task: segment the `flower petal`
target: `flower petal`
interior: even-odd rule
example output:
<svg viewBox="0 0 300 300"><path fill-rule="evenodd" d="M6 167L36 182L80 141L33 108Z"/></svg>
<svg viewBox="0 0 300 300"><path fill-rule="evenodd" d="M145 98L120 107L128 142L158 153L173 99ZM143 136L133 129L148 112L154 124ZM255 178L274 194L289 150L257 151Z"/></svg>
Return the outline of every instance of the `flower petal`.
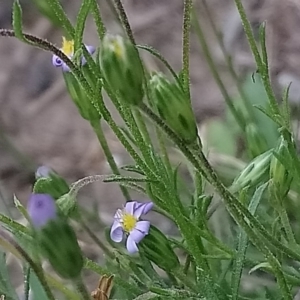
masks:
<svg viewBox="0 0 300 300"><path fill-rule="evenodd" d="M42 178L46 178L50 176L50 175L53 171L49 167L45 166L42 166L38 167L35 174L35 178L37 179Z"/></svg>
<svg viewBox="0 0 300 300"><path fill-rule="evenodd" d="M130 201L125 204L125 208L124 209L126 213L132 215L134 214L135 206L137 202L135 201Z"/></svg>
<svg viewBox="0 0 300 300"><path fill-rule="evenodd" d="M44 226L45 225L51 220L55 219L57 215L56 212L56 205L54 200L50 195L46 194L32 194L28 202L27 210L30 217L33 225L35 228L39 228Z"/></svg>
<svg viewBox="0 0 300 300"><path fill-rule="evenodd" d="M91 56L95 51L97 49L93 46L91 46L85 45L87 50ZM82 66L86 64L87 62L86 57L85 59L84 55L82 55L81 62L81 64Z"/></svg>
<svg viewBox="0 0 300 300"><path fill-rule="evenodd" d="M85 45L87 50L89 53L90 54L92 55L96 50L97 49L93 46L89 45Z"/></svg>
<svg viewBox="0 0 300 300"><path fill-rule="evenodd" d="M145 234L135 229L131 231L128 237L129 239L129 236L131 240L133 240L137 245L145 236Z"/></svg>
<svg viewBox="0 0 300 300"><path fill-rule="evenodd" d="M129 253L133 254L134 253L138 252L138 248L135 241L132 238L130 234L127 239L126 246L127 249Z"/></svg>
<svg viewBox="0 0 300 300"><path fill-rule="evenodd" d="M147 214L153 207L154 206L153 202L147 202L143 204L145 205L144 206L143 215Z"/></svg>
<svg viewBox="0 0 300 300"><path fill-rule="evenodd" d="M144 203L136 202L135 208L134 211L134 217L136 217L138 219L143 215L147 214L152 208L153 207L153 203L152 202L148 202Z"/></svg>
<svg viewBox="0 0 300 300"><path fill-rule="evenodd" d="M119 221L114 221L114 222L111 229L110 234L111 239L115 242L121 242L123 238L123 230L122 226Z"/></svg>
<svg viewBox="0 0 300 300"><path fill-rule="evenodd" d="M53 66L57 67L61 67L63 64L63 62L58 56L54 55L52 57L52 62Z"/></svg>
<svg viewBox="0 0 300 300"><path fill-rule="evenodd" d="M62 67L63 71L66 72L70 72L70 69L65 62L63 62Z"/></svg>
<svg viewBox="0 0 300 300"><path fill-rule="evenodd" d="M150 226L150 222L148 221L139 221L136 223L135 230L136 230L143 233L145 235L147 235L149 232Z"/></svg>

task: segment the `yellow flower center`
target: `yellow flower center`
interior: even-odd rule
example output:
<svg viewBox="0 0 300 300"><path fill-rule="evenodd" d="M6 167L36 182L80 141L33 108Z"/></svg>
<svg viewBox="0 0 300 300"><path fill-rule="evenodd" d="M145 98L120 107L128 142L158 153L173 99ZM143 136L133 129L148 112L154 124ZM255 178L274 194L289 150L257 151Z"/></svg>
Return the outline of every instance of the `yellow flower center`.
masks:
<svg viewBox="0 0 300 300"><path fill-rule="evenodd" d="M125 213L123 213L122 220L122 224L124 231L128 233L128 232L132 231L135 227L137 222L137 220L133 215Z"/></svg>
<svg viewBox="0 0 300 300"><path fill-rule="evenodd" d="M113 41L112 44L113 51L119 59L120 58L122 57L124 52L123 47L117 39Z"/></svg>
<svg viewBox="0 0 300 300"><path fill-rule="evenodd" d="M74 41L72 40L68 40L64 37L62 37L63 41L61 50L65 55L69 57L73 56L74 52Z"/></svg>

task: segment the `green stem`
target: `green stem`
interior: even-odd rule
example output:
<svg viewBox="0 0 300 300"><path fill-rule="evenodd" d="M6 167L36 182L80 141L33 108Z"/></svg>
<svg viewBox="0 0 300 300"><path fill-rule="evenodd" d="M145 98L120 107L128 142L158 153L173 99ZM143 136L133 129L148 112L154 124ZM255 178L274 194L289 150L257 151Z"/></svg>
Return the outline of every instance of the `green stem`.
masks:
<svg viewBox="0 0 300 300"><path fill-rule="evenodd" d="M190 99L190 76L189 72L190 56L190 34L191 20L192 0L184 0L184 4L183 23L183 37L182 42L183 40L182 49L182 65L183 83L183 87L185 92L188 97L189 101Z"/></svg>
<svg viewBox="0 0 300 300"><path fill-rule="evenodd" d="M260 75L261 75L262 81L269 99L270 103L271 111L272 109L273 114L278 115L280 114L278 106L275 95L271 86L269 75L269 71L267 67L268 66L265 66L258 49L251 26L251 25L248 19L244 8L241 0L235 0L235 3L239 13L244 29L246 35L253 55Z"/></svg>
<svg viewBox="0 0 300 300"><path fill-rule="evenodd" d="M290 245L297 245L293 231L288 217L287 212L282 203L280 208L278 212L281 220L282 225L286 234L288 242L292 244Z"/></svg>
<svg viewBox="0 0 300 300"><path fill-rule="evenodd" d="M214 62L211 52L205 38L204 33L197 18L197 14L193 11L194 26L196 31L199 42L202 48L205 59L207 62L210 69L211 73L221 92L227 105L235 119L238 124L241 128L243 131L245 128L246 122L242 114L239 113L236 109L233 103L229 94L228 93Z"/></svg>
<svg viewBox="0 0 300 300"><path fill-rule="evenodd" d="M35 263L22 247L18 244L5 232L1 229L0 231L0 235L6 243L12 247L29 265L30 267L35 273L47 296L49 300L55 300L55 298L46 280L42 267L37 263Z"/></svg>
<svg viewBox="0 0 300 300"><path fill-rule="evenodd" d="M104 133L102 129L101 124L98 122L91 122L91 125L93 129L96 134L102 148L107 159L107 161L110 167L115 175L120 175L120 173L117 165L111 152ZM128 190L123 186L119 185L119 187L126 201L128 201L131 199Z"/></svg>
<svg viewBox="0 0 300 300"><path fill-rule="evenodd" d="M121 1L119 0L114 0L115 7L118 13L119 18L122 24L124 29L125 29L126 33L132 44L136 45L132 30L125 11Z"/></svg>
<svg viewBox="0 0 300 300"><path fill-rule="evenodd" d="M82 278L79 278L75 280L75 282L76 288L80 295L82 296L82 300L91 300L91 297L84 284Z"/></svg>
<svg viewBox="0 0 300 300"><path fill-rule="evenodd" d="M232 57L228 54L226 49L221 35L217 28L212 16L211 11L208 5L206 0L203 0L203 5L205 9L205 12L208 18L209 22L218 41L220 48L228 66L228 70L236 84L237 88L238 91L251 118L251 120L255 122L255 115L249 99L244 90L242 86L241 81L238 75L235 70L232 59Z"/></svg>
<svg viewBox="0 0 300 300"><path fill-rule="evenodd" d="M106 32L106 29L101 17L99 5L97 2L97 0L92 0L92 13L96 24L98 35L101 41L102 41L103 38Z"/></svg>
<svg viewBox="0 0 300 300"><path fill-rule="evenodd" d="M24 269L24 299L27 300L29 299L30 285L31 268L29 266L25 266Z"/></svg>
<svg viewBox="0 0 300 300"><path fill-rule="evenodd" d="M109 258L113 259L116 257L113 254L103 242L98 238L86 224L82 219L80 222L83 228L93 240L103 251Z"/></svg>
<svg viewBox="0 0 300 300"><path fill-rule="evenodd" d="M197 291L198 288L195 285L195 284L190 281L184 272L184 270L180 269L173 271L173 275L177 278L187 287L191 290L193 291Z"/></svg>

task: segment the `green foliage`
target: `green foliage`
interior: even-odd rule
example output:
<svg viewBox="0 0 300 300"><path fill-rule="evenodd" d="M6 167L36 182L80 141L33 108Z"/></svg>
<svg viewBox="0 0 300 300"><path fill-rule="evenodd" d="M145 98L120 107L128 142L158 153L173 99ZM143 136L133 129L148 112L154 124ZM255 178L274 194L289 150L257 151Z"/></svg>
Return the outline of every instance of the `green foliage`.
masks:
<svg viewBox="0 0 300 300"><path fill-rule="evenodd" d="M151 46L137 45L121 0L114 0L115 10L127 37L108 35L101 14L101 5L95 0L83 0L73 27L59 0L34 1L40 12L74 41L75 54L70 58L46 40L23 33L22 9L18 0L13 3L13 30L0 29L0 36L9 36L53 53L69 67L70 71L63 73L67 91L82 117L89 122L97 137L113 173L107 176L96 175L83 178L69 186L64 178L55 173L35 181L32 192L49 194L55 199L61 215L38 230L32 230L29 213L15 196L15 205L24 220L24 224L0 213L0 245L3 251L0 256L0 292L5 294L7 299L17 299L8 271L7 256L13 254L23 265L25 294L30 290L34 299L55 299L58 291L67 299L90 299L89 292L83 282L84 270L103 276L113 276L114 287L99 285L97 292L107 299L217 299L278 299L291 300L300 284L299 224L300 162L288 102L288 87L284 93L282 103L278 103L270 81L268 59L265 41L265 23L261 27L257 44L241 0L235 0L257 67L257 73L242 80L236 72L230 58L227 60L229 72L237 87L238 94L231 96L219 74L203 30L190 0L184 0L183 25L182 71L178 74L165 58ZM129 256L124 245L112 241L113 235L99 220L96 212L91 212L77 203L78 192L83 186L98 181L119 186L127 203L131 199L130 190L136 190L152 201L158 214L172 223L175 230L172 236L167 236L159 226L151 225L149 233L138 229L138 253ZM225 117L209 121L206 125L208 137L199 136L190 97L189 57L190 29L193 25L209 67L226 103ZM115 160L102 128L105 121L133 160L128 165L120 167ZM86 21L90 13L95 21L100 45L95 59L90 55L83 43ZM106 256L102 262L88 259L80 247L75 228L82 230ZM161 62L175 79L169 82L163 74L150 76L139 54L138 50L144 50ZM119 210L114 220L122 230L130 224L130 235L141 220L133 213ZM107 94L123 122L122 126L117 123L102 96L103 91ZM51 276L51 272L41 263L47 260L59 276L68 280L66 285ZM214 152L210 161L205 153L212 148ZM94 220L97 224L97 231L90 226ZM220 36L215 32L226 57ZM99 237L102 232L106 239Z"/></svg>

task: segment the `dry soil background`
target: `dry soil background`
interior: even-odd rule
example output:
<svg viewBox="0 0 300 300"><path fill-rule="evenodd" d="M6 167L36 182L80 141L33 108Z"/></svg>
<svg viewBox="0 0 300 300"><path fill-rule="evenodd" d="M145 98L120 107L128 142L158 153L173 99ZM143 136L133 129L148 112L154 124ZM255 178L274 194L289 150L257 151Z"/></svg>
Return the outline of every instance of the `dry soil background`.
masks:
<svg viewBox="0 0 300 300"><path fill-rule="evenodd" d="M33 178L33 172L38 165L45 164L52 167L72 181L86 175L109 173L103 154L94 135L87 122L81 119L75 107L67 95L60 71L52 67L50 54L30 47L12 39L0 39L0 177L1 191L8 199L12 199L12 193L16 192L22 201L26 201ZM291 99L296 102L300 97L300 36L298 32L300 25L300 5L298 0L246 0L245 4L255 31L262 21L267 21L267 34L273 80L278 92L292 80ZM181 0L123 0L138 43L151 45L159 50L168 60L178 72L181 65L181 29L183 4ZM193 103L198 122L202 122L210 116L221 115L224 107L224 101L209 71L194 33L192 31L191 54L191 78ZM208 5L222 35L228 52L232 54L238 72L242 75L249 71L254 72L255 68L244 37L242 27L233 0L207 0ZM40 15L30 0L23 0L25 31L41 36L59 45L61 41L61 32L51 26L49 22ZM227 73L223 58L209 24L202 0L196 0L195 4L199 20L204 28L211 50L230 93L234 93L233 83ZM86 189L85 197L96 196L103 211L110 213L123 201L117 188L110 184L96 184ZM10 28L12 0L0 0L0 27ZM109 31L113 33L121 32L105 0L98 0ZM107 129L107 135L114 154L122 164L128 159L122 148L112 134ZM94 26L89 19L84 38L85 42L97 46L97 38ZM71 19L74 20L81 0L67 0L63 2ZM161 68L154 59L146 55L145 60L150 69Z"/></svg>

